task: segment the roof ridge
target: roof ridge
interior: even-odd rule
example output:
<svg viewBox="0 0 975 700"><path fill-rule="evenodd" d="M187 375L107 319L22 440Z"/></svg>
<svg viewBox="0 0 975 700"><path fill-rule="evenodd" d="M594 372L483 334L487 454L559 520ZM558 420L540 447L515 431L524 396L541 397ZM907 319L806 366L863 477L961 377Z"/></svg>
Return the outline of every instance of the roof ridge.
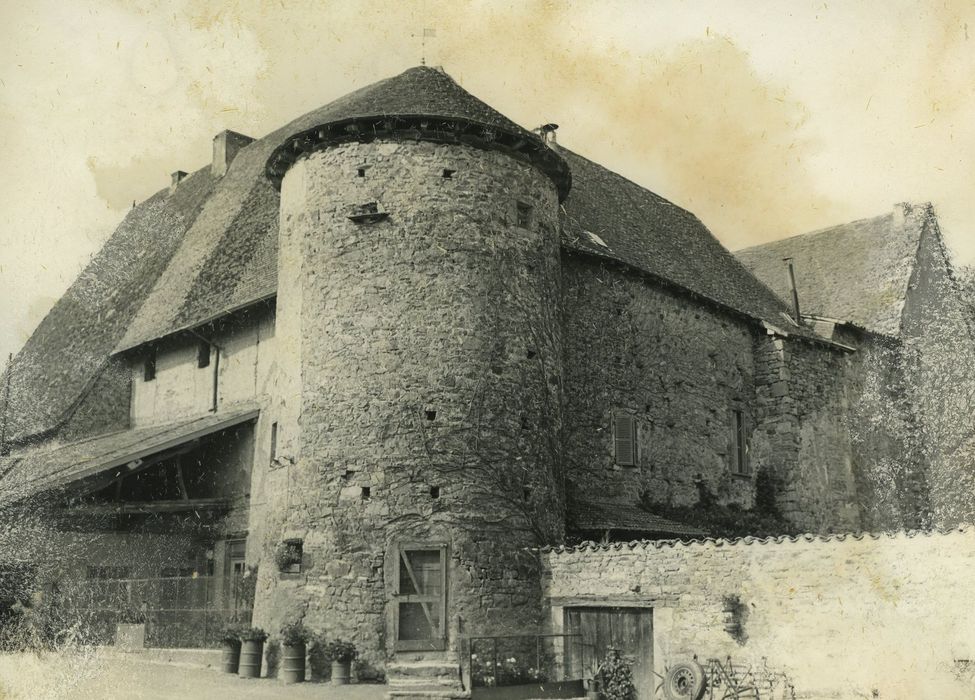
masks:
<svg viewBox="0 0 975 700"><path fill-rule="evenodd" d="M963 523L957 526L949 528L934 528L925 530L905 529L872 532L862 531L821 534L809 533L760 537L756 536L748 536L729 538L680 538L656 540L633 540L628 542L606 543L599 543L588 541L573 545L548 545L534 549L543 553L562 554L573 554L588 551L606 551L612 549L621 549L623 545L633 549L657 549L695 546L728 547L775 544L820 543L828 544L850 540L861 541L867 538L877 541L884 539L913 539L919 536L923 537L950 536L960 534L975 535L975 523Z"/></svg>

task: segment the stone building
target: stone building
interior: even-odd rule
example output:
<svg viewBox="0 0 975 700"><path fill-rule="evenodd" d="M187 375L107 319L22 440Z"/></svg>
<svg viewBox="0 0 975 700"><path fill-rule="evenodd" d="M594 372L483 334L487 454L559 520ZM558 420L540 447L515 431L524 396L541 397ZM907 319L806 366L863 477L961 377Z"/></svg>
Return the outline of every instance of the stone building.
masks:
<svg viewBox="0 0 975 700"><path fill-rule="evenodd" d="M573 539L694 538L709 530L693 514L710 506L744 514L767 509L790 531L857 531L893 501L892 517L915 523L914 504L929 490L921 455L930 432L918 429L899 363L907 337L942 342L923 330L934 285L907 256L884 258L899 276L881 291L853 272L849 280L877 292L875 317L828 305L836 297L796 250L801 315L777 283L784 269L776 249L741 253L756 277L689 212L556 143L553 123L528 132L464 90L440 69L418 67L347 95L257 140L228 131L215 136L212 163L192 173L174 172L171 186L136 206L31 337L6 374L0 483L9 530L4 554L34 580L205 578L207 598L225 609L253 608L253 622L272 631L293 620L359 645L361 675L396 676L405 653L456 665L465 638L535 629L546 621L537 548ZM942 246L930 208L901 208L899 216L925 232L920 258ZM887 492L879 486L880 455L912 456ZM889 414L896 425L875 428Z"/></svg>

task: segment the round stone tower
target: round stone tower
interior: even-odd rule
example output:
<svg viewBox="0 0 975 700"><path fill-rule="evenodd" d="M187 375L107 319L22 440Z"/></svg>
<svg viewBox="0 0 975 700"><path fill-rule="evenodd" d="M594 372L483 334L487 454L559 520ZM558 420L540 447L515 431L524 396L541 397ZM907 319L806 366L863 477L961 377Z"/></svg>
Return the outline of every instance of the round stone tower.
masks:
<svg viewBox="0 0 975 700"><path fill-rule="evenodd" d="M456 652L464 636L536 631L540 610L539 580L531 547L560 539L565 515L561 463L561 371L559 313L559 203L570 185L567 165L545 142L485 106L437 69L417 68L325 107L317 124L287 139L268 161L268 175L281 189L276 338L280 372L274 410L278 448L266 485L266 531L254 620L272 629L297 619L333 638L353 639L362 653L361 671L379 673L396 652Z"/></svg>

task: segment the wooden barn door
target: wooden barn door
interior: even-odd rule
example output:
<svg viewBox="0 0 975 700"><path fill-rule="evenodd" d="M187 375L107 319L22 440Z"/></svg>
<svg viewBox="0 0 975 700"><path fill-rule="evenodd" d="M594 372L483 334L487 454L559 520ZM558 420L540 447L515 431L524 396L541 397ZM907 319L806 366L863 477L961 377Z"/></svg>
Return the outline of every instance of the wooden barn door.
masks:
<svg viewBox="0 0 975 700"><path fill-rule="evenodd" d="M638 700L650 700L654 697L655 683L653 659L652 610L648 608L608 607L574 607L565 609L564 629L567 634L581 634L581 642L567 645L571 651L567 663L571 671L581 670L587 676L592 674L610 649L616 649L631 662Z"/></svg>

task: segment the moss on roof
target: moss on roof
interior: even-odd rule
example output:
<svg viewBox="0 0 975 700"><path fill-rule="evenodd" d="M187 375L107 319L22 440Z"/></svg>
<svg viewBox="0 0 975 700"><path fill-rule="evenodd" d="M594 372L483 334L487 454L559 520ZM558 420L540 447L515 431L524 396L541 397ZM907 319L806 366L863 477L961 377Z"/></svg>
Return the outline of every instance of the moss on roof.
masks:
<svg viewBox="0 0 975 700"><path fill-rule="evenodd" d="M929 217L935 217L931 204L916 205L898 205L894 212L873 218L860 220L738 251L738 257L750 271L784 299L792 298L784 258L793 258L802 313L849 322L871 331L892 336L899 336L902 311L922 232Z"/></svg>
<svg viewBox="0 0 975 700"><path fill-rule="evenodd" d="M162 190L130 211L111 237L46 316L11 363L7 439L15 441L55 429L70 412L77 400L103 370L110 354L125 332L162 271L167 265L202 206L213 190L213 181L207 168L186 177L174 192Z"/></svg>
<svg viewBox="0 0 975 700"><path fill-rule="evenodd" d="M164 190L132 211L100 253L47 317L14 362L10 434L16 439L53 430L97 377L110 355L206 322L224 313L276 294L279 195L264 174L270 154L290 137L318 125L350 118L388 114L457 117L535 137L466 91L439 69L418 67L348 94L241 148L223 176L214 179L208 167L185 179L172 195ZM593 162L560 148L572 171L574 184L563 209L564 244L567 248L620 261L749 316L782 325L786 307L766 287L754 279L694 215Z"/></svg>

